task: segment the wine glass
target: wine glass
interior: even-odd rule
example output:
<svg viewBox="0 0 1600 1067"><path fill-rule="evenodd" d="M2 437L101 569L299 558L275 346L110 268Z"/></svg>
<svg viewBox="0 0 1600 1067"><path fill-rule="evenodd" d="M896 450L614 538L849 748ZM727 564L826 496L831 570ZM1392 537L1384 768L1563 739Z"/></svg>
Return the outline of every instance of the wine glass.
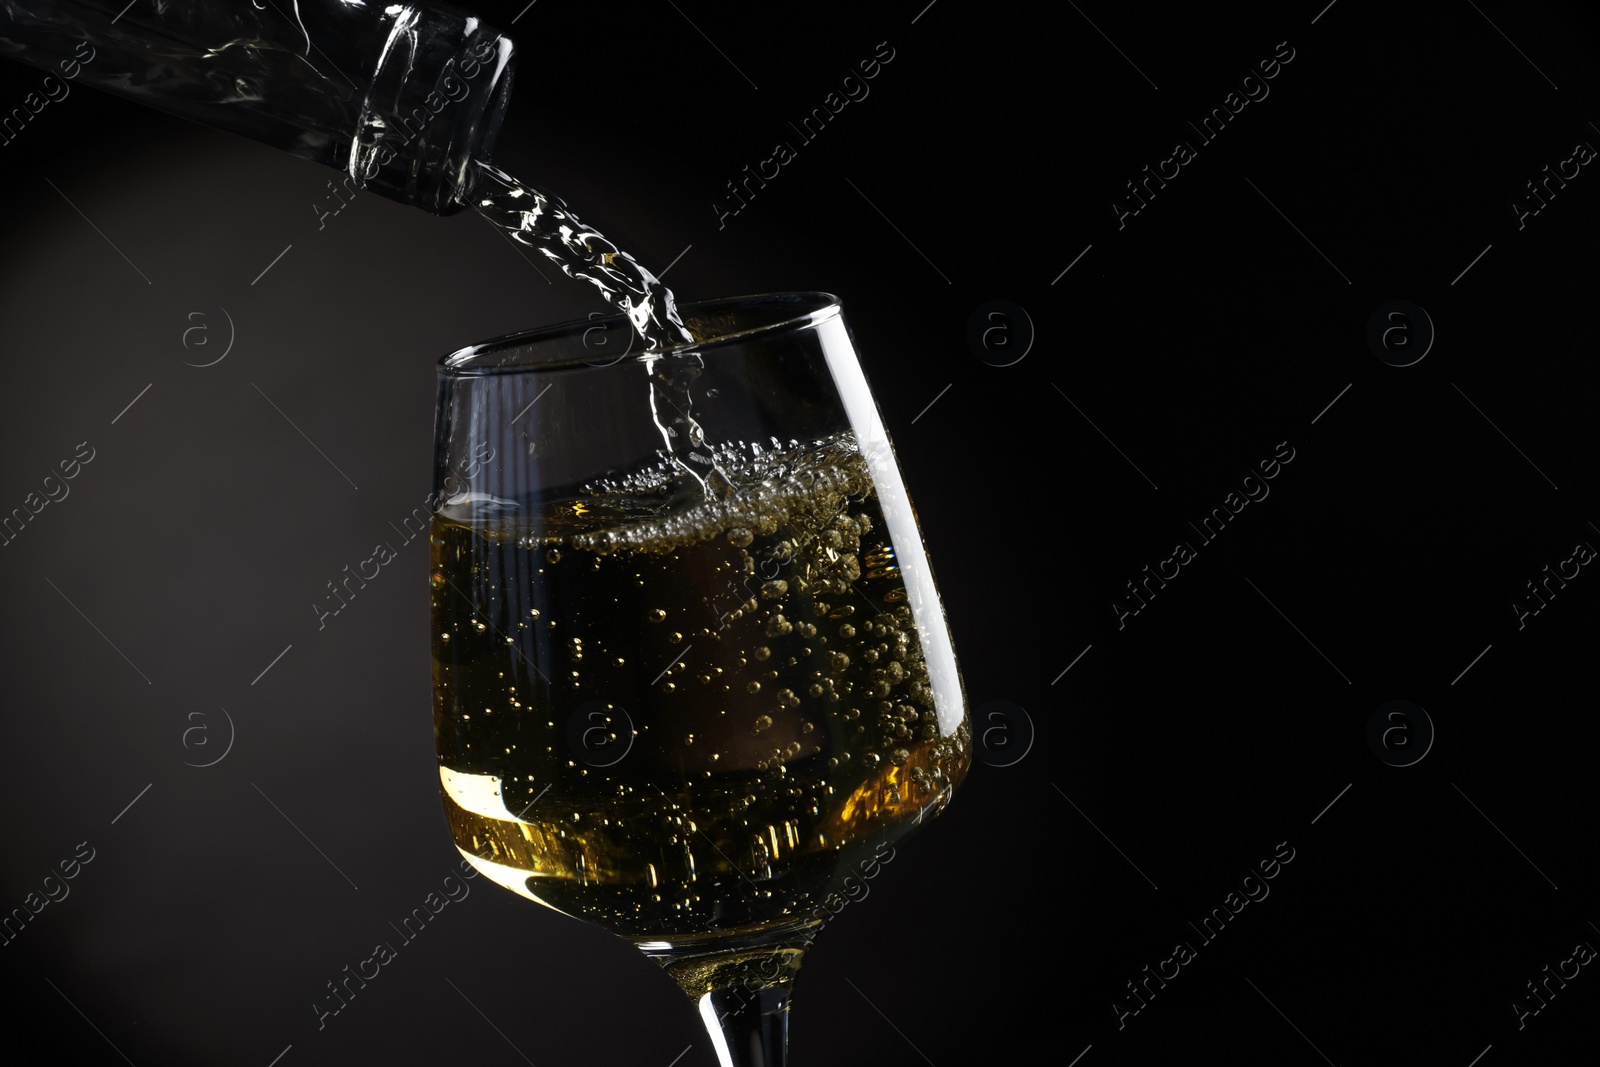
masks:
<svg viewBox="0 0 1600 1067"><path fill-rule="evenodd" d="M893 854L893 845L945 805L970 765L970 729L948 629L903 480L835 297L800 292L704 302L680 309L694 343L644 352L620 316L508 336L458 351L440 362L431 548L435 731L446 816L459 850L484 875L520 895L623 936L661 964L699 1008L723 1067L782 1067L792 978L817 931Z"/></svg>

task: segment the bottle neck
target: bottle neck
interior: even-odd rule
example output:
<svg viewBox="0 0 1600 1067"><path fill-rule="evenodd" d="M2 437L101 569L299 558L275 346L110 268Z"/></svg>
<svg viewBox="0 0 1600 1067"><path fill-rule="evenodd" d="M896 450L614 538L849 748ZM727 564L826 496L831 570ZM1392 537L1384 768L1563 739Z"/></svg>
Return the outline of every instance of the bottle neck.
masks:
<svg viewBox="0 0 1600 1067"><path fill-rule="evenodd" d="M377 0L297 0L291 3L93 0L0 0L0 53L47 71L41 93L56 100L83 84L340 169L378 194L443 215L459 209L471 163L486 158L499 129L509 95L516 48L510 40L475 17L449 7Z"/></svg>
<svg viewBox="0 0 1600 1067"><path fill-rule="evenodd" d="M354 180L381 194L443 215L460 209L471 182L469 170L474 161L486 159L500 128L509 99L515 56L514 42L473 17L441 16L437 11L396 4L384 13L389 24L356 123L347 169Z"/></svg>

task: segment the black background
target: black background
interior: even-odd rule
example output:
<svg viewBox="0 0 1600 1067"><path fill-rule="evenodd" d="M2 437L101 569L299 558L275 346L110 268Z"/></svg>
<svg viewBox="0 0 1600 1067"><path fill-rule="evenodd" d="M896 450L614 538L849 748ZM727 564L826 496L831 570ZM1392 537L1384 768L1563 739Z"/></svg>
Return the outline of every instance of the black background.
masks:
<svg viewBox="0 0 1600 1067"><path fill-rule="evenodd" d="M1520 629L1510 602L1583 540L1599 546L1592 323L1598 178L1586 167L1521 228L1509 204L1523 183L1600 138L1595 35L1576 3L1214 6L893 4L480 4L524 52L499 162L551 190L649 264L666 265L680 299L815 287L840 294L935 558L979 734L991 700L1024 707L1037 735L1020 763L976 766L953 803L819 939L796 990L795 1063L1158 1062L1197 1056L1280 1063L1545 1063L1592 1046L1600 980L1588 966L1520 1028L1511 1003L1582 940L1597 946L1595 596L1587 566ZM367 194L317 228L330 171L79 87L1 149L0 339L6 377L0 512L16 506L85 439L96 458L1 554L5 729L0 909L12 909L85 839L96 858L0 955L8 987L0 1042L14 1062L238 1063L714 1063L712 1048L670 981L621 941L479 881L320 1033L310 1004L457 864L439 806L430 731L424 549L414 544L321 632L309 603L429 492L434 361L467 342L594 311L587 288L541 276L475 217L435 218ZM1282 40L1295 56L1224 132L1121 229L1109 203ZM1255 502L1120 629L1111 602L1282 441L1295 455ZM812 144L720 229L711 202L884 40L896 56ZM1421 363L1394 368L1367 347L1368 314L1395 298L1425 307L1438 337ZM1427 709L1437 736L1420 763L1386 766L1366 741L1373 709L1400 698ZM992 367L967 345L968 317L993 298L1024 306L1037 335L1021 362ZM1188 930L1282 841L1295 857L1212 945ZM1120 1028L1113 1001L1185 939L1198 957ZM12 63L0 70L0 110L18 104L43 74Z"/></svg>

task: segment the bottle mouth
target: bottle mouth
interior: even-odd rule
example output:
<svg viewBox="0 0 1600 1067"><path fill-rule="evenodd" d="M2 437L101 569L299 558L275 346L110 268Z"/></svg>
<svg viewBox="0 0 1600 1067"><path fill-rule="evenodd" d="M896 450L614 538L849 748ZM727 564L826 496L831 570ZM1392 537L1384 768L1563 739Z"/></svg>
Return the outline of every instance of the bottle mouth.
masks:
<svg viewBox="0 0 1600 1067"><path fill-rule="evenodd" d="M514 42L477 18L447 9L393 5L384 12L390 24L358 120L349 163L350 176L365 188L437 214L451 214L465 206L463 195L471 186L470 167L474 160L486 157L500 131L509 101L516 55Z"/></svg>
<svg viewBox="0 0 1600 1067"><path fill-rule="evenodd" d="M446 378L567 369L599 369L622 363L636 364L687 351L711 357L720 349L766 335L810 329L839 316L843 312L839 298L826 292L789 292L725 298L678 305L681 318L695 340L666 348L647 348L641 345L629 319L623 314L574 321L500 336L453 351L439 361L439 375Z"/></svg>

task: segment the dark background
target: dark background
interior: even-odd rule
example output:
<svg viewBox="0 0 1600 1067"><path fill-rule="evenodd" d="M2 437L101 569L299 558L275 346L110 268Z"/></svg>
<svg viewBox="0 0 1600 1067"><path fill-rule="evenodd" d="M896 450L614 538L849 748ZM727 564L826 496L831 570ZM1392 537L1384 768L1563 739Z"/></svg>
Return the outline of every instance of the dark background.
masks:
<svg viewBox="0 0 1600 1067"><path fill-rule="evenodd" d="M841 295L937 565L979 735L1000 756L1027 731L992 700L1022 708L1037 735L1020 763L976 766L951 807L840 916L809 955L795 1007L795 1063L1172 1062L1192 1055L1273 1063L1544 1063L1593 1044L1600 978L1589 965L1520 1028L1511 1003L1584 940L1597 947L1595 598L1589 566L1520 627L1510 602L1583 540L1599 546L1592 322L1600 180L1589 165L1520 230L1508 202L1581 140L1599 146L1596 35L1576 4L1444 3L1413 10L1361 0L1255 7L987 4L588 4L479 4L524 50L500 162L555 192L647 263L665 267L680 299L816 287ZM310 604L428 493L435 359L466 342L595 311L587 287L541 276L476 217L435 218L365 193L317 229L327 170L79 87L0 150L6 219L0 265L0 343L6 374L0 511L10 511L85 440L95 458L1 555L5 715L0 910L18 906L84 840L96 857L0 954L7 990L0 1044L13 1062L210 1063L714 1063L711 1045L670 981L621 941L479 881L320 1033L311 1004L455 867L431 753L424 548L413 544L321 632ZM720 230L710 202L884 40L896 57L796 160ZM1282 40L1295 59L1122 230L1110 202ZM1421 363L1389 366L1366 343L1368 315L1395 298L1425 307L1438 337ZM969 317L993 298L1025 307L1037 335L1023 360L997 368L967 344ZM1400 698L1425 708L1436 736L1421 762L1391 767L1367 742L1373 709ZM1295 457L1211 545L1187 530L1284 440ZM1189 930L1282 841L1295 857L1212 945ZM1183 538L1199 556L1120 629L1112 600ZM1199 952L1136 1016L1124 987L1182 940ZM42 73L0 66L0 110L20 102Z"/></svg>

